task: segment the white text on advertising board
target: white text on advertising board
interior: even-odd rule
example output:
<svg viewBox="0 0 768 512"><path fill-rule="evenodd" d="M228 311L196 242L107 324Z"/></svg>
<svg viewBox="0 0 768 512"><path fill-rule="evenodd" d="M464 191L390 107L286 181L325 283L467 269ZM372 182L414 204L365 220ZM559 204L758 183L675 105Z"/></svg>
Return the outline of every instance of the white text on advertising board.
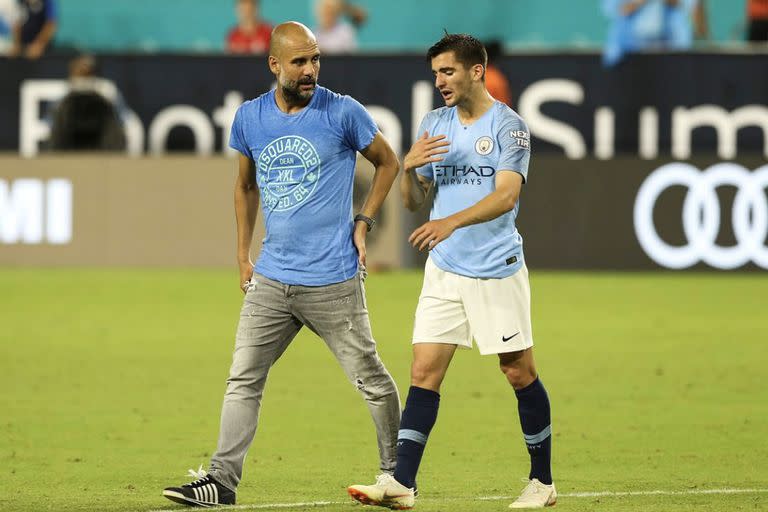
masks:
<svg viewBox="0 0 768 512"><path fill-rule="evenodd" d="M72 183L65 179L56 179L44 180L32 178L24 178L11 181L0 179L0 244L68 244L72 238Z"/></svg>

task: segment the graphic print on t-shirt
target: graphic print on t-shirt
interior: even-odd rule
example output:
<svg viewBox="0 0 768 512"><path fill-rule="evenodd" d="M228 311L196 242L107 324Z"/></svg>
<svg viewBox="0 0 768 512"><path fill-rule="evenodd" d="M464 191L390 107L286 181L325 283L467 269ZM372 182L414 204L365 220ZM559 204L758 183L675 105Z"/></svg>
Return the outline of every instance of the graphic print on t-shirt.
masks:
<svg viewBox="0 0 768 512"><path fill-rule="evenodd" d="M263 197L264 206L270 210L279 211L285 211L290 210L303 203L311 196L317 185L320 172L320 160L317 150L307 139L299 136L290 135L278 138L269 143L262 151L258 158L258 179Z"/></svg>

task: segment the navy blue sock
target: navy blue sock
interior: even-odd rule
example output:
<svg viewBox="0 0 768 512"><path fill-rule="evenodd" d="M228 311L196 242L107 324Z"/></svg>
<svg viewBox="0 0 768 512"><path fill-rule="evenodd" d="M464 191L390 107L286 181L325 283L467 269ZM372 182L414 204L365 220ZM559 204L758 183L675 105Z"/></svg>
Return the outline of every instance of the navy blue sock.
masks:
<svg viewBox="0 0 768 512"><path fill-rule="evenodd" d="M405 408L402 414L397 446L397 464L393 477L403 485L410 488L416 488L415 480L428 437L437 417L440 397L439 393L411 385L407 398Z"/></svg>
<svg viewBox="0 0 768 512"><path fill-rule="evenodd" d="M518 410L522 429L531 461L530 479L536 478L541 482L548 485L552 483L551 468L551 428L550 405L547 393L541 381L537 378L534 382L521 390L514 390L518 400Z"/></svg>

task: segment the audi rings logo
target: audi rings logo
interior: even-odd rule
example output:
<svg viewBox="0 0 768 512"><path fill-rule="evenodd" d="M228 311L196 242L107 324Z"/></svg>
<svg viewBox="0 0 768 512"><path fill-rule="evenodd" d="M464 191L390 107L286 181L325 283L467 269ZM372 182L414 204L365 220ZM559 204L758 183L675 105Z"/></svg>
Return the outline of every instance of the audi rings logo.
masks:
<svg viewBox="0 0 768 512"><path fill-rule="evenodd" d="M768 202L764 191L768 184L768 164L752 172L735 163L719 163L701 172L693 166L685 163L670 163L659 168L649 175L639 189L634 206L634 226L639 243L648 256L658 264L668 268L679 269L690 267L701 261L717 269L732 269L740 267L751 261L760 267L768 269L768 248L764 244L768 229ZM671 186L683 186L688 188L682 207L682 224L687 243L681 246L668 245L657 233L653 220L653 209L661 194ZM736 188L731 217L736 244L732 246L719 246L716 242L721 222L721 209L717 191L718 186L731 186Z"/></svg>

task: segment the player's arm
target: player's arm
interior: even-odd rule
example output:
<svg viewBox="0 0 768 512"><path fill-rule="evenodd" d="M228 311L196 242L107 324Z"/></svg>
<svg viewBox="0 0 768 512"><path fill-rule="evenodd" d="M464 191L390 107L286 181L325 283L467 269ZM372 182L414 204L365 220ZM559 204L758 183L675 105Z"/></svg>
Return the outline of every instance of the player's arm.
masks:
<svg viewBox="0 0 768 512"><path fill-rule="evenodd" d="M381 132L377 131L370 145L359 152L374 165L375 171L372 184L362 208L359 213L370 218L374 218L378 212L392 186L399 170L399 161L393 149ZM366 223L360 221L355 223L353 240L358 250L360 264L365 266L365 239L368 227Z"/></svg>
<svg viewBox="0 0 768 512"><path fill-rule="evenodd" d="M254 231L259 202L259 192L256 180L256 172L254 162L247 156L239 153L238 170L234 192L234 201L237 229L237 254L240 276L240 286L245 292L244 283L252 278L253 264L250 255L251 243Z"/></svg>
<svg viewBox="0 0 768 512"><path fill-rule="evenodd" d="M438 135L431 138L426 130L413 145L404 158L404 175L401 179L400 184L401 194L405 207L411 211L417 211L424 203L432 185L433 181L417 173L416 169L434 162L443 161L440 155L448 152L447 148L450 144L446 139L446 135Z"/></svg>
<svg viewBox="0 0 768 512"><path fill-rule="evenodd" d="M505 172L499 171L496 175L494 191L472 206L442 219L437 219L424 224L413 232L409 238L409 242L420 250L433 247L440 242L448 238L455 230L459 228L492 220L512 210L517 202L523 183L523 175L517 172Z"/></svg>

